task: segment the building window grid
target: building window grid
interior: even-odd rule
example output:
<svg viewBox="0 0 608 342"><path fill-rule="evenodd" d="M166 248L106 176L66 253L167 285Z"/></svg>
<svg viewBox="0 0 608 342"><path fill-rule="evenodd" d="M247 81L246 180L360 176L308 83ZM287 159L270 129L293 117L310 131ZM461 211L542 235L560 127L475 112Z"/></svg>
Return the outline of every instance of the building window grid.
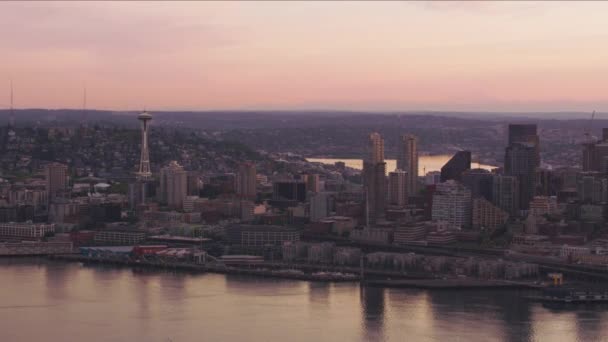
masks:
<svg viewBox="0 0 608 342"><path fill-rule="evenodd" d="M262 246L266 244L272 244L276 245L284 241L296 241L297 237L295 233L289 232L272 232L268 231L264 232L253 232L243 231L241 235L242 244L247 245L258 246Z"/></svg>

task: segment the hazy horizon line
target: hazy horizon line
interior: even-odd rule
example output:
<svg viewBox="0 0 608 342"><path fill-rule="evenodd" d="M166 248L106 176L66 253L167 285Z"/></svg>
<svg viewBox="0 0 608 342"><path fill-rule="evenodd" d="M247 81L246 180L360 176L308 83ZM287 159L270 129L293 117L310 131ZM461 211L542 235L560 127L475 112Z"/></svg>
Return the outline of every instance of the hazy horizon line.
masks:
<svg viewBox="0 0 608 342"><path fill-rule="evenodd" d="M289 113L341 113L364 114L382 114L386 115L397 114L439 113L460 114L586 114L591 115L593 110L589 111L549 110L511 111L489 110L441 110L425 109L403 110L376 110L354 109L267 109L263 108L243 109L143 109L139 110L129 109L112 109L84 108L51 108L37 107L15 108L6 107L0 109L0 111L12 111L42 110L51 111L91 111L121 113L153 112L162 113L174 112L177 113L211 113L218 112L222 113L237 112L245 113L250 112ZM607 112L596 111L596 115L608 114Z"/></svg>

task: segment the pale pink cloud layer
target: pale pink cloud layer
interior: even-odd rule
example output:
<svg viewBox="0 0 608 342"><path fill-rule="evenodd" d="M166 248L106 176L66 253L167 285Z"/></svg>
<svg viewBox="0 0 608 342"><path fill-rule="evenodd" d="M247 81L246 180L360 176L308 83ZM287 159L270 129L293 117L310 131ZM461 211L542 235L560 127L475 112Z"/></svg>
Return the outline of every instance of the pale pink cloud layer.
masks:
<svg viewBox="0 0 608 342"><path fill-rule="evenodd" d="M0 2L0 90L0 107L8 106L9 79L14 79L17 107L80 108L83 84L87 84L89 107L109 109L137 109L144 106L156 109L259 109L444 110L605 110L608 105L608 3L591 2L271 2L43 2Z"/></svg>

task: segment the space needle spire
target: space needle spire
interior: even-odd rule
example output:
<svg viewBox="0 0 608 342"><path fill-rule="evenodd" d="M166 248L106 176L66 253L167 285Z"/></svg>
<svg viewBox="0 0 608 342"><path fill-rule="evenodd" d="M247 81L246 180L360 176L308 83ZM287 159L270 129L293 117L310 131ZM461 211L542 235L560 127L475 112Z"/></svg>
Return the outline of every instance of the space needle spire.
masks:
<svg viewBox="0 0 608 342"><path fill-rule="evenodd" d="M149 123L152 119L151 115L145 111L143 113L139 114L138 119L141 123L142 136L141 151L141 155L140 159L139 170L137 174L138 180L143 181L151 180L150 179L152 175L150 165L149 155L148 138L148 133Z"/></svg>

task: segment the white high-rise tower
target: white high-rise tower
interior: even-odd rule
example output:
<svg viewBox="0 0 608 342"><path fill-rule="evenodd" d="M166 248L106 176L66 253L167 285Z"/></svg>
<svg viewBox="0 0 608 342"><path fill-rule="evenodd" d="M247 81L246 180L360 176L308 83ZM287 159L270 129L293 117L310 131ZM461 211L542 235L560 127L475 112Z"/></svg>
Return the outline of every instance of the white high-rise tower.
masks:
<svg viewBox="0 0 608 342"><path fill-rule="evenodd" d="M149 123L152 119L152 117L149 113L145 112L139 115L138 118L141 122L142 135L141 152L140 162L138 174L138 180L142 181L146 181L150 179L152 175L150 165L149 155L148 140L148 131Z"/></svg>
<svg viewBox="0 0 608 342"><path fill-rule="evenodd" d="M368 148L367 152L368 156L367 155L368 160L366 161L373 163L373 164L380 163L384 162L384 140L379 133L375 132L369 135Z"/></svg>
<svg viewBox="0 0 608 342"><path fill-rule="evenodd" d="M400 137L397 156L397 165L396 169L405 171L408 175L407 180L407 187L409 195L416 195L418 191L418 147L417 149L418 140L416 136L408 134L405 134Z"/></svg>

